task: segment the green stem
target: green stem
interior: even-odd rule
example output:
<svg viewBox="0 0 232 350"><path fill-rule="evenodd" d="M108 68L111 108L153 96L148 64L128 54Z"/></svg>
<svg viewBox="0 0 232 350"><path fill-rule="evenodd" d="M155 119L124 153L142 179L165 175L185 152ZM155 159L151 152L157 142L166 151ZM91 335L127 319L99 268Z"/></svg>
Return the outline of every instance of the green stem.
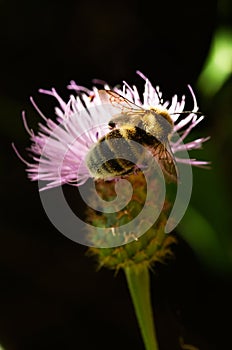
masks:
<svg viewBox="0 0 232 350"><path fill-rule="evenodd" d="M131 266L124 269L129 289L131 295L137 318L139 324L143 339L146 350L158 350L158 346L154 324L153 318L151 301L150 296L150 279L149 274L148 267L143 265L139 267L138 266Z"/></svg>

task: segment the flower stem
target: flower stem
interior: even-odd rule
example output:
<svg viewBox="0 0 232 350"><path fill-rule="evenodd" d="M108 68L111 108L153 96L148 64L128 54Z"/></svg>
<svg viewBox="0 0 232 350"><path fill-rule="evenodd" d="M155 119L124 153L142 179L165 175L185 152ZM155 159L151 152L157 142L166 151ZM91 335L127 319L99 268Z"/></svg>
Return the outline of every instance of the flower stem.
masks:
<svg viewBox="0 0 232 350"><path fill-rule="evenodd" d="M153 318L151 301L150 296L150 278L148 268L146 265L141 264L139 267L134 265L124 268L124 271L126 276L127 282L132 299L138 321L146 350L158 350L158 345L157 341Z"/></svg>

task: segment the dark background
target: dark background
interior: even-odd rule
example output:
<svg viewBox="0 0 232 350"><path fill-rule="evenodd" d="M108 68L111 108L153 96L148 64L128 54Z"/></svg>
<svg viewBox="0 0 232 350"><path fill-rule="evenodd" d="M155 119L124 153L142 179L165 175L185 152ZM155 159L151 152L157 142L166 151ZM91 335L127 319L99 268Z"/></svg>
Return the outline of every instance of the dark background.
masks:
<svg viewBox="0 0 232 350"><path fill-rule="evenodd" d="M53 115L55 101L45 96L39 96L38 89L55 87L61 96L68 100L69 92L65 89L72 78L79 84L91 87L93 77L107 80L112 86L125 80L142 88L142 82L134 73L138 69L148 76L153 83L160 85L166 99L170 99L172 95L187 93L187 83L196 88L196 83L206 58L214 31L221 25L230 26L232 12L228 1L217 3L211 0L199 1L113 1L27 1L13 2L1 0L0 5L1 69L0 87L1 119L1 191L2 209L0 245L0 342L7 350L120 349L144 349L123 274L119 273L116 277L108 270L96 271L96 263L85 255L86 249L62 236L47 219L40 202L36 184L28 182L23 164L18 160L11 147L12 140L26 158L25 148L31 144L21 122L21 110L26 109L30 127L36 128L39 118L29 103L29 96L33 95L45 115ZM200 154L201 159L211 159L214 165L211 171L194 170L194 183L192 204L212 227L223 250L211 252L210 238L201 255L176 232L180 242L175 249L176 257L169 265L157 266L156 272L152 277L152 292L160 350L181 349L179 338L183 336L185 343L191 343L201 350L214 350L232 347L230 337L231 328L226 319L231 314L231 241L229 223L231 208L231 120L231 84L230 79L212 100L205 99L196 91L200 107L208 117L196 131L196 135L211 136L212 140L206 144ZM208 248L210 259L205 258L204 254ZM192 227L190 223L187 229L191 233ZM197 229L204 231L200 223Z"/></svg>

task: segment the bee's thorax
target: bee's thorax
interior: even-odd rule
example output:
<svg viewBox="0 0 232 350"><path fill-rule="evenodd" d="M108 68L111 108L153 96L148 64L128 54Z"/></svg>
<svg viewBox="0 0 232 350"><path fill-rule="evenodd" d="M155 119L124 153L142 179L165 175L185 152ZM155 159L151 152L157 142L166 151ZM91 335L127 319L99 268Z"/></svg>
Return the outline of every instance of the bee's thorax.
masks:
<svg viewBox="0 0 232 350"><path fill-rule="evenodd" d="M163 142L167 140L173 129L173 123L167 111L165 110L159 110L158 114L158 110L152 109L145 114L143 118L144 128L145 131L150 134L157 138L159 141Z"/></svg>

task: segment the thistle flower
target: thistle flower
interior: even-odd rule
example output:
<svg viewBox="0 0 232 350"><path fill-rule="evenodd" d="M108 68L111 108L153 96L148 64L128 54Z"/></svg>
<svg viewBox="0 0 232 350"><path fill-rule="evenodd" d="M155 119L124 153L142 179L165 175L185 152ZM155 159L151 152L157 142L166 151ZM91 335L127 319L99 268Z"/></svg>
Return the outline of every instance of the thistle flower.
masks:
<svg viewBox="0 0 232 350"><path fill-rule="evenodd" d="M147 177L140 172L136 174L130 174L129 181L133 186L133 192L130 203L118 210L113 200L115 196L116 187L113 181L106 182L102 180L96 182L96 189L103 199L110 202L111 211L99 213L95 209L96 205L94 196L90 198L94 208L87 208L86 223L88 227L89 254L95 256L100 267L105 266L116 271L120 269L124 270L138 320L143 338L146 350L159 350L153 320L149 286L149 268L157 261L162 262L172 254L170 247L176 241L174 236L165 234L171 205L167 197L163 196L163 189L158 177L154 177L149 173ZM59 104L56 110L57 118L56 122L44 116L32 99L30 99L45 123L39 123L39 130L36 135L27 125L24 112L23 120L32 142L29 152L33 159L33 163L28 162L21 158L17 150L15 150L19 157L26 163L28 175L31 180L41 180L46 183L41 189L49 189L63 184L82 185L92 176L85 160L92 147L111 130L109 125L112 115L105 107L98 89L94 87L90 90L78 85L73 80L67 88L77 92L77 97L71 96L68 103L64 102L55 89L49 90L40 90L40 92L55 97ZM185 103L185 96L179 101L176 95L170 101L163 102L161 93L158 87L153 87L150 81L141 73L136 72L145 82L144 90L142 98L135 86L130 86L124 81L122 89L115 86L112 90L144 110L156 107L165 109L170 116L174 126L169 141L171 150L177 162L197 166L206 166L208 162L177 156L183 151L195 149L199 149L208 138L202 138L182 144L195 126L203 120L204 116L199 116L197 102L191 87L189 89L193 99L193 110L186 115L184 111ZM101 81L94 81L101 84L105 90L110 90L109 86ZM129 224L129 230L125 231L126 224ZM145 207L145 215L140 216ZM184 207L181 202L181 215ZM181 136L176 139L177 131ZM68 221L62 217L62 223ZM75 225L74 230L75 234L78 229Z"/></svg>
<svg viewBox="0 0 232 350"><path fill-rule="evenodd" d="M23 121L32 143L29 149L29 153L33 160L33 163L23 160L27 167L28 177L33 181L41 180L46 182L42 190L58 186L64 184L70 184L78 186L86 182L87 179L91 177L89 170L85 163L86 156L93 145L110 131L108 123L112 116L106 111L102 114L102 102L99 95L99 90L95 87L91 90L78 85L72 80L67 89L74 90L78 96L71 95L70 100L66 103L58 94L54 88L50 90L38 90L42 93L55 97L60 106L55 108L57 117L56 122L44 116L31 97L31 101L34 106L44 121L44 123L39 123L39 130L37 134L30 130L26 122L25 113L23 113ZM183 149L188 150L199 149L208 138L201 138L184 144L182 143L190 133L195 126L202 121L204 117L197 114L198 108L195 96L190 86L189 89L193 99L193 110L188 114L182 114L185 106L185 95L179 101L176 95L172 98L171 102L166 101L161 104L162 98L162 94L158 87L154 88L151 83L141 72L136 72L145 82L143 96L141 97L136 87L130 86L124 81L122 88L114 87L113 90L130 101L144 109L148 109L152 106L160 106L168 111L174 123L173 134L177 132L182 134L177 141L171 138L170 143L171 149L176 161L202 167L208 164L208 162L186 158L188 159L179 158L178 155ZM102 83L105 90L110 89L109 85L101 81L96 80L95 83Z"/></svg>

